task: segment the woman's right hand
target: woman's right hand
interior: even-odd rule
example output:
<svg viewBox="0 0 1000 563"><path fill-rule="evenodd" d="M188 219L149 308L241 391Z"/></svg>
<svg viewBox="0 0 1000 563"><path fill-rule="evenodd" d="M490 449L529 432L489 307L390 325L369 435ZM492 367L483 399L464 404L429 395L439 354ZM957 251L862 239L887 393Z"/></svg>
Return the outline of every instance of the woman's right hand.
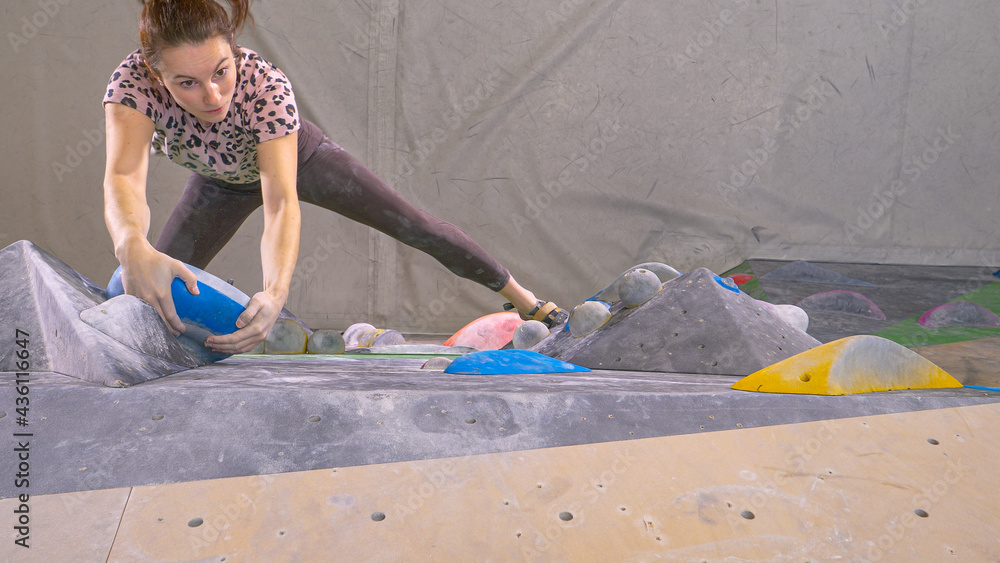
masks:
<svg viewBox="0 0 1000 563"><path fill-rule="evenodd" d="M199 294L196 275L180 261L163 254L146 244L130 253L122 262L122 281L125 293L138 297L153 306L175 336L179 336L186 328L177 315L172 298L171 285L175 277L181 278L187 287L188 291L195 295Z"/></svg>

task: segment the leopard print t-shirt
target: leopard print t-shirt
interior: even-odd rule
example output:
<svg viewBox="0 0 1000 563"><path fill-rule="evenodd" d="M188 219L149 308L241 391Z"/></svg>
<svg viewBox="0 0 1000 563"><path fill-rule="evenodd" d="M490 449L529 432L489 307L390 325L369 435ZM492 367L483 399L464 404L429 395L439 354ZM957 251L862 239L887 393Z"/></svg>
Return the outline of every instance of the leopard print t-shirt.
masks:
<svg viewBox="0 0 1000 563"><path fill-rule="evenodd" d="M287 77L277 68L249 49L238 47L236 55L237 80L232 101L225 120L207 125L177 104L166 89L149 75L138 50L129 55L114 72L109 82L103 103L121 103L143 113L155 122L155 130L152 141L152 150L164 154L172 161L201 174L235 184L252 183L260 178L256 144L287 135L298 130L300 125L293 93Z"/></svg>

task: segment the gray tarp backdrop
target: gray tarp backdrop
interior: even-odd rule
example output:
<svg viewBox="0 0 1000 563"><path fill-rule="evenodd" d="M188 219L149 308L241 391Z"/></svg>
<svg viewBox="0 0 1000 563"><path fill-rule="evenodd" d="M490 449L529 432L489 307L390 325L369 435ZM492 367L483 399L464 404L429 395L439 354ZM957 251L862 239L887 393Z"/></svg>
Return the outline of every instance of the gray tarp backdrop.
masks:
<svg viewBox="0 0 1000 563"><path fill-rule="evenodd" d="M420 2L401 0L310 2L271 0L254 4L257 25L238 40L278 65L292 80L301 111L418 206L465 229L539 296L570 306L594 293L631 264L660 260L684 271L703 266L720 272L750 257L997 267L1000 160L997 156L1000 3L965 0L734 0L666 2L611 0ZM103 285L117 265L103 220L102 187L104 160L102 95L112 69L136 46L138 2L123 0L20 0L0 6L4 36L0 111L7 128L1 152L0 246L27 238ZM450 332L478 315L499 310L503 300L486 289L453 276L433 259L333 214L304 204L300 257L288 307L314 327L341 328L359 320L407 331ZM208 269L252 294L260 288L259 240L263 221L258 210ZM153 159L148 191L154 240L185 183L186 171L164 159Z"/></svg>

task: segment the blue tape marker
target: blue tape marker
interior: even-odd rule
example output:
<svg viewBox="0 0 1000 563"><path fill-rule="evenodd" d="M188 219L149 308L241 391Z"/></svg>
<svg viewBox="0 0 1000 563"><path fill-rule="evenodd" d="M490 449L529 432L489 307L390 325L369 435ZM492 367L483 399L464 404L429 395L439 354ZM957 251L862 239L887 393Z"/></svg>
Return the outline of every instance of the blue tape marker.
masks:
<svg viewBox="0 0 1000 563"><path fill-rule="evenodd" d="M996 392L1000 393L1000 388L990 387L971 385L964 385L965 388L969 388L974 389L987 391Z"/></svg>
<svg viewBox="0 0 1000 563"><path fill-rule="evenodd" d="M715 280L718 284L724 288L729 290L735 293L741 293L741 291L735 282L730 278L723 278L719 276L713 276Z"/></svg>

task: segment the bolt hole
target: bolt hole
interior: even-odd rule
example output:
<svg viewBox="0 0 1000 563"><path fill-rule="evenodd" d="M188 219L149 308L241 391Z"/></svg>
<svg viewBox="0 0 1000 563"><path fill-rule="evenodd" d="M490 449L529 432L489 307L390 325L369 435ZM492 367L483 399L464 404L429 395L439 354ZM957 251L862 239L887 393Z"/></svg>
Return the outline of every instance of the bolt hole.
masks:
<svg viewBox="0 0 1000 563"><path fill-rule="evenodd" d="M538 483L540 484L536 484L536 488L540 489L542 488L542 484Z"/></svg>
<svg viewBox="0 0 1000 563"><path fill-rule="evenodd" d="M939 441L935 439L931 438L928 438L927 441L929 444L934 445L939 445Z"/></svg>
<svg viewBox="0 0 1000 563"><path fill-rule="evenodd" d="M748 510L742 510L740 514L744 519L751 520L755 518L755 517L754 513Z"/></svg>
<svg viewBox="0 0 1000 563"><path fill-rule="evenodd" d="M930 515L927 512L921 509L917 509L913 511L917 516L922 518L926 518Z"/></svg>
<svg viewBox="0 0 1000 563"><path fill-rule="evenodd" d="M676 333L676 332L672 334L672 337L678 337L679 335L679 333Z"/></svg>
<svg viewBox="0 0 1000 563"><path fill-rule="evenodd" d="M681 313L682 314L687 314L687 311L686 310L682 310Z"/></svg>
<svg viewBox="0 0 1000 563"><path fill-rule="evenodd" d="M640 342L637 346L637 348L642 348L643 346L642 342L641 344Z"/></svg>
<svg viewBox="0 0 1000 563"><path fill-rule="evenodd" d="M374 521L379 522L383 521L386 519L386 515L382 512L373 512L371 515L371 519Z"/></svg>
<svg viewBox="0 0 1000 563"><path fill-rule="evenodd" d="M799 377L800 381L808 383L811 379L811 375L808 373L803 373L799 375Z"/></svg>
<svg viewBox="0 0 1000 563"><path fill-rule="evenodd" d="M309 417L308 421L313 423L318 422L322 419L321 418L320 416L314 416L316 415Z"/></svg>
<svg viewBox="0 0 1000 563"><path fill-rule="evenodd" d="M285 535L286 532L284 530L280 530L278 533L279 536L281 536Z"/></svg>
<svg viewBox="0 0 1000 563"><path fill-rule="evenodd" d="M152 420L157 421L162 420L164 417L164 415L154 415L152 418Z"/></svg>
<svg viewBox="0 0 1000 563"><path fill-rule="evenodd" d="M189 519L188 526L191 527L197 527L203 524L204 520L201 518L194 518L190 520Z"/></svg>
<svg viewBox="0 0 1000 563"><path fill-rule="evenodd" d="M620 511L624 512L628 509L626 507L622 506L621 508L620 506Z"/></svg>
<svg viewBox="0 0 1000 563"><path fill-rule="evenodd" d="M520 538L522 534L520 533L522 532L516 532L515 536L518 538Z"/></svg>
<svg viewBox="0 0 1000 563"><path fill-rule="evenodd" d="M573 518L573 514L569 512L564 511L559 514L559 518L563 521L571 521Z"/></svg>
<svg viewBox="0 0 1000 563"><path fill-rule="evenodd" d="M603 488L604 486L604 485L599 483L599 484L596 485L597 488Z"/></svg>
<svg viewBox="0 0 1000 563"><path fill-rule="evenodd" d="M714 363L713 361L711 365L712 367L716 367L718 366L718 362L716 361Z"/></svg>
<svg viewBox="0 0 1000 563"><path fill-rule="evenodd" d="M509 506L509 501L503 501L503 505L505 506Z"/></svg>
<svg viewBox="0 0 1000 563"><path fill-rule="evenodd" d="M703 344L698 346L699 349L705 349L705 345Z"/></svg>
<svg viewBox="0 0 1000 563"><path fill-rule="evenodd" d="M475 418L470 418L465 421L468 424L474 424L477 422Z"/></svg>

